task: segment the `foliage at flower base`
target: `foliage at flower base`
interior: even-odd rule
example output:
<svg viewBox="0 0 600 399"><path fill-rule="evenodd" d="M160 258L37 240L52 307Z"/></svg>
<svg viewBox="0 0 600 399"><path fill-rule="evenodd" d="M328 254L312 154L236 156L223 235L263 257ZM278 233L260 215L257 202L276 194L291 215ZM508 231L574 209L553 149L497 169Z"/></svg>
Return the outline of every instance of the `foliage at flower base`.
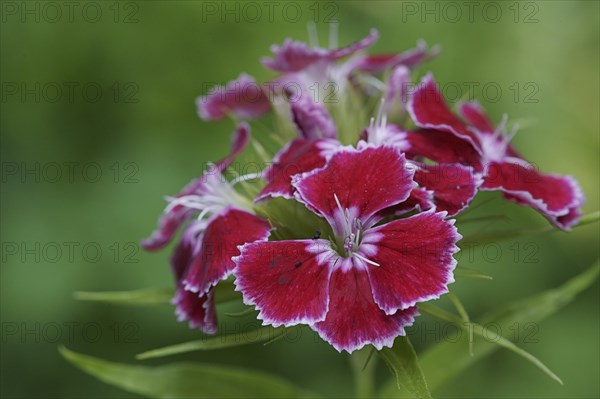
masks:
<svg viewBox="0 0 600 399"><path fill-rule="evenodd" d="M486 338L486 327L471 321L459 299L449 290L455 280L461 228L455 217L467 211L479 191L499 191L506 199L541 213L555 228L567 231L580 223L584 194L573 177L541 172L514 148L511 141L519 126L509 127L506 116L495 125L477 102L459 103L455 111L447 104L430 72L418 79L420 67L440 52L420 42L417 48L396 54L366 55L366 51L379 37L374 29L366 37L345 47L311 45L290 39L272 48L272 57L262 58L262 64L275 73L271 80L261 84L245 73L223 86L218 86L197 100L198 116L209 122L231 117L235 125L230 153L206 169L177 194L167 198L168 203L153 234L142 243L147 250L156 251L177 240L170 262L176 286L172 298L178 319L207 335L219 334L216 305L226 300L240 300L256 313L270 339L277 339L291 329L309 328L338 351L351 353L357 382L368 379L374 350L387 363L404 393L414 397L430 397L437 380L426 382L436 359L455 350L449 346L430 349L419 362L404 329L418 321L419 313L427 313L467 329L469 345ZM157 368L113 364L63 350L64 357L101 379L130 391L154 397L235 395L300 397L312 395L270 375L179 364ZM242 344L243 340L218 335L214 341L206 339L147 352L141 359ZM542 294L503 317L502 324L526 317L545 317L559 308ZM164 292L79 294L83 299L153 303L166 296ZM559 382L559 378L539 360L502 337L463 364L471 363L500 345L518 353ZM599 268L595 266L574 283L555 291L569 300L596 279ZM202 383L187 382L184 389L175 382L184 377L222 381L232 392L204 390ZM232 165L241 160L265 167L252 174L236 174ZM456 306L458 317L430 303L444 295ZM156 389L143 389L135 383L139 379L152 379ZM366 396L374 394L367 383L358 385Z"/></svg>

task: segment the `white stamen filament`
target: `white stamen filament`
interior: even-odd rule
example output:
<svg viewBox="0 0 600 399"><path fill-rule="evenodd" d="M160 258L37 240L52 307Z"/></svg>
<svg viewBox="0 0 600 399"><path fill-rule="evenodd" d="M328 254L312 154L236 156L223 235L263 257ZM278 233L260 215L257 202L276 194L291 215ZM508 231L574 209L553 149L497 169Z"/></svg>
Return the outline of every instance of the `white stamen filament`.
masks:
<svg viewBox="0 0 600 399"><path fill-rule="evenodd" d="M307 25L308 34L309 38L309 42L310 46L314 48L318 48L319 46L318 35L315 22L313 21L309 21Z"/></svg>
<svg viewBox="0 0 600 399"><path fill-rule="evenodd" d="M493 134L493 137L496 138L504 134L505 131L508 118L507 114L503 114L503 115L500 122L496 128Z"/></svg>
<svg viewBox="0 0 600 399"><path fill-rule="evenodd" d="M387 130L387 115L385 112L385 98L382 98L380 104L378 108L376 117L370 119L370 123L368 131L368 142L377 145L381 145L385 143L385 140L389 138Z"/></svg>
<svg viewBox="0 0 600 399"><path fill-rule="evenodd" d="M361 234L363 227L361 220L357 218L352 219L349 209L344 209L336 194L334 192L334 196L341 218L340 222L341 224L341 231L336 233L344 237L343 244L344 253L349 256L355 256L365 262L374 266L380 266L379 264L364 257L358 251L362 239Z"/></svg>
<svg viewBox="0 0 600 399"><path fill-rule="evenodd" d="M354 255L365 262L374 266L380 267L381 265L369 259L364 257L358 253L354 253Z"/></svg>
<svg viewBox="0 0 600 399"><path fill-rule="evenodd" d="M336 49L338 46L338 23L336 22L331 22L329 25L329 48L332 49Z"/></svg>
<svg viewBox="0 0 600 399"><path fill-rule="evenodd" d="M377 78L373 76L369 75L358 75L358 80L366 84L371 86L377 90L384 93L387 87L385 83Z"/></svg>
<svg viewBox="0 0 600 399"><path fill-rule="evenodd" d="M253 173L239 176L232 180L229 184L233 186L241 182L250 180L262 177L262 173L260 172L256 172L258 173Z"/></svg>
<svg viewBox="0 0 600 399"><path fill-rule="evenodd" d="M196 220L201 220L209 214L217 213L228 206L233 205L241 209L252 212L252 206L246 198L233 189L234 184L262 176L258 173L254 173L236 177L235 179L230 182L225 181L222 176L217 177L213 176L203 176L205 180L200 193L181 196L182 197L166 197L168 204L163 213L168 213L178 206L182 206L199 212Z"/></svg>

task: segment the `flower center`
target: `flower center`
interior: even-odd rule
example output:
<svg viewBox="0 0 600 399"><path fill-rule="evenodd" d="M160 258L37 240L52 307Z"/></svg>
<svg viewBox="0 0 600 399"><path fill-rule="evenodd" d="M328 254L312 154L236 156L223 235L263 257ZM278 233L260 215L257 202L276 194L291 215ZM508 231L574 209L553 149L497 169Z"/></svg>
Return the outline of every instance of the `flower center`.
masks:
<svg viewBox="0 0 600 399"><path fill-rule="evenodd" d="M338 253L343 257L347 258L356 257L365 262L374 266L379 266L379 264L366 258L360 254L360 245L364 235L365 229L360 218L359 218L355 209L343 208L336 194L334 194L334 198L338 207L337 211L334 215L335 223L333 227Z"/></svg>

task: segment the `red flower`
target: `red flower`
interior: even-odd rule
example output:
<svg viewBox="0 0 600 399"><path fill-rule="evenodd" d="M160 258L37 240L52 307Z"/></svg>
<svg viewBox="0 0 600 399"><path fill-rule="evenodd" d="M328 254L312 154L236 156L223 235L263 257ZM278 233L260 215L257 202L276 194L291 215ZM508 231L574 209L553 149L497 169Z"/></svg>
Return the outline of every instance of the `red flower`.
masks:
<svg viewBox="0 0 600 399"><path fill-rule="evenodd" d="M365 146L359 149L344 147L335 152L324 167L294 177L295 197L310 210L325 219L331 227L331 240L317 239L254 242L241 246L241 255L234 259L237 265L235 270L237 290L241 291L246 304L255 305L264 324L283 325L307 324L339 351L353 351L369 343L380 349L384 346L391 346L396 336L405 334L404 328L412 323L417 311L415 306L418 302L437 298L447 291L447 285L453 281L452 271L456 263L452 256L458 249L455 244L460 237L451 221L444 220L446 213L427 212L381 224L384 210L406 201L414 187L413 171L402 154L392 147Z"/></svg>

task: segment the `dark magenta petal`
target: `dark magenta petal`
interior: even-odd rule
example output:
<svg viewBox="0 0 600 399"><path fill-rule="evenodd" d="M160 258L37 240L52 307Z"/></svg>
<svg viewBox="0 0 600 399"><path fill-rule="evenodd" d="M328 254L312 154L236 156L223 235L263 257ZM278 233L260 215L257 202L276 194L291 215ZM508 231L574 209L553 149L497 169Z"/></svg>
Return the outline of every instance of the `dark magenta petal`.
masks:
<svg viewBox="0 0 600 399"><path fill-rule="evenodd" d="M216 164L217 168L221 171L230 166L231 164L247 146L249 142L250 138L250 126L245 122L240 122L237 126L232 136L232 143L231 147L230 154L218 162Z"/></svg>
<svg viewBox="0 0 600 399"><path fill-rule="evenodd" d="M169 212L162 215L159 220L157 229L152 234L149 238L142 240L141 244L144 249L151 251L161 249L170 242L179 229L188 219L193 212L193 211L181 205L179 205L172 208Z"/></svg>
<svg viewBox="0 0 600 399"><path fill-rule="evenodd" d="M518 159L508 159L504 162L492 162L487 166L482 189L489 190L499 190L505 193L507 198L522 205L530 206L537 210L558 227L564 230L568 230L577 223L581 214L580 209L584 202L584 195L578 183L572 177L538 172L534 167Z"/></svg>
<svg viewBox="0 0 600 399"><path fill-rule="evenodd" d="M199 293L206 293L213 286L230 275L235 265L231 258L240 254L237 247L250 242L266 240L270 232L270 227L268 222L250 213L232 208L227 208L222 212L213 216L209 221L203 235L200 249L190 266L184 281L187 290Z"/></svg>
<svg viewBox="0 0 600 399"><path fill-rule="evenodd" d="M283 46L274 45L270 48L273 54L273 58L262 58L261 62L265 67L278 72L296 72L305 68L309 65L319 60L326 59L330 54L329 50L318 48L312 48L304 42L298 41L294 41L289 38L284 41Z"/></svg>
<svg viewBox="0 0 600 399"><path fill-rule="evenodd" d="M481 175L475 173L473 168L457 164L440 164L435 166L427 165L420 165L419 169L416 171L414 179L420 186L432 191L434 196L434 202L438 211L447 211L449 216L454 216L466 208L470 203L476 194L479 187L482 183Z"/></svg>
<svg viewBox="0 0 600 399"><path fill-rule="evenodd" d="M315 47L311 47L306 43L299 41L294 41L288 38L284 42L282 46L275 45L270 48L273 53L273 58L265 58L261 59L262 64L266 67L272 70L285 73L301 71L317 61L326 60L333 61L353 54L371 45L377 40L378 36L377 31L373 29L368 36L346 47L331 50Z"/></svg>
<svg viewBox="0 0 600 399"><path fill-rule="evenodd" d="M422 81L414 91L409 101L407 108L415 124L422 128L438 130L451 133L462 139L471 143L475 148L480 149L480 144L475 133L471 132L452 112L447 105L431 73L424 77Z"/></svg>
<svg viewBox="0 0 600 399"><path fill-rule="evenodd" d="M386 113L393 112L396 107L401 111L404 111L408 98L408 92L410 81L410 69L402 64L394 69L387 83L385 93L385 101L384 105Z"/></svg>
<svg viewBox="0 0 600 399"><path fill-rule="evenodd" d="M294 189L292 185L292 177L298 174L316 169L322 167L326 162L326 158L329 148L340 144L332 141L296 139L287 144L275 157L273 163L265 172L265 178L268 182L256 199L257 202L271 197L282 197L290 200L293 196Z"/></svg>
<svg viewBox="0 0 600 399"><path fill-rule="evenodd" d="M347 147L335 153L323 168L295 177L293 183L297 190L296 197L310 209L327 219L332 226L336 225L337 221L336 217L342 217L338 206L348 210L365 224L374 215L381 210L397 204L407 199L415 185L413 178L414 171L411 165L407 164L405 157L396 148L384 146L378 147L366 146L358 150ZM338 205L336 198L340 201Z"/></svg>
<svg viewBox="0 0 600 399"><path fill-rule="evenodd" d="M350 353L370 344L380 350L384 347L391 347L395 338L405 334L405 327L412 325L418 312L415 307L397 312L393 315L387 315L377 305L374 301L367 272L363 269L352 268L345 270L338 268L332 273L329 288L329 308L325 320L311 326L324 340L328 342L339 352L346 351Z"/></svg>
<svg viewBox="0 0 600 399"><path fill-rule="evenodd" d="M366 37L347 46L346 47L332 50L331 53L332 58L337 59L349 56L354 54L357 52L367 48L374 44L378 38L378 31L375 29L371 29L370 33Z"/></svg>
<svg viewBox="0 0 600 399"><path fill-rule="evenodd" d="M233 161L246 147L250 138L250 128L247 123L241 122L237 127L232 137L231 153L221 160L212 168L204 172L202 176L193 180L186 185L176 197L177 198L188 195L201 194L205 183L207 179L221 173L224 169L228 167ZM195 211L181 205L176 205L163 214L160 218L158 223L158 227L149 238L143 240L141 244L144 249L149 250L157 250L169 243L178 230Z"/></svg>
<svg viewBox="0 0 600 399"><path fill-rule="evenodd" d="M383 210L380 214L385 217L393 215L398 216L404 215L413 211L417 211L419 212L431 209L435 207L433 192L424 188L418 187L413 189L408 199L401 203L392 207Z"/></svg>
<svg viewBox="0 0 600 399"><path fill-rule="evenodd" d="M203 231L205 230L207 224L205 220L192 220L187 226L181 237L181 238L172 255L170 261L173 274L177 283L181 282L186 276L189 266L191 265L194 258L198 253L200 249L200 245L202 238Z"/></svg>
<svg viewBox="0 0 600 399"><path fill-rule="evenodd" d="M260 311L258 318L263 320L266 324L291 326L299 323L308 324L323 320L327 311L329 299L328 289L331 271L331 262L333 251L326 240L298 240L289 241L255 242L242 247L240 256L235 259L237 266L235 271L236 279L236 290L241 291L246 304L255 306Z"/></svg>
<svg viewBox="0 0 600 399"><path fill-rule="evenodd" d="M292 119L301 137L305 139L322 139L324 138L337 139L337 129L331 116L323 104L319 102L314 101L310 95L303 95L297 97L291 104Z"/></svg>
<svg viewBox="0 0 600 399"><path fill-rule="evenodd" d="M231 114L237 117L245 119L250 119L258 117L270 111L271 107L271 103L263 90L253 77L246 74L241 74L238 78L227 83L225 87L221 86L217 86L212 89L208 95L201 97L197 99L197 104L199 116L204 120L217 120L222 119Z"/></svg>
<svg viewBox="0 0 600 399"><path fill-rule="evenodd" d="M448 291L447 285L454 281L452 272L456 264L453 254L458 251L457 242L461 237L458 233L453 221L445 221L446 212L425 212L403 219L399 219L377 227L367 232L364 239L377 248L377 252L368 257L381 266L369 267L368 272L375 301L380 308L388 314L393 314L396 310L409 308L419 302L437 298Z"/></svg>
<svg viewBox="0 0 600 399"><path fill-rule="evenodd" d="M465 120L479 131L483 133L493 133L495 129L493 125L490 121L483 108L479 103L474 101L475 102L468 102L464 103L459 106L459 113Z"/></svg>
<svg viewBox="0 0 600 399"><path fill-rule="evenodd" d="M173 299L172 303L176 306L176 314L179 321L189 321L190 328L197 328L207 334L215 334L217 331L217 318L215 305L212 290L199 296L195 293L185 290L181 283L177 290L176 295Z"/></svg>
<svg viewBox="0 0 600 399"><path fill-rule="evenodd" d="M412 69L433 58L439 54L439 47L434 47L428 50L426 43L423 41L418 41L417 48L409 50L399 54L393 54L371 55L365 56L356 61L354 65L354 69L364 71L372 74L381 72L387 69L402 65Z"/></svg>
<svg viewBox="0 0 600 399"><path fill-rule="evenodd" d="M212 296L212 292L203 295L199 297L198 294L190 292L185 290L183 280L194 258L197 254L200 248L201 236L202 232L206 226L206 222L194 220L188 224L171 258L171 265L176 283L176 294L172 301L176 308L176 312L179 321L188 320L191 328L198 328L208 334L215 334L217 327L217 319L215 305Z"/></svg>
<svg viewBox="0 0 600 399"><path fill-rule="evenodd" d="M439 163L458 163L472 167L478 171L482 170L481 157L477 150L468 142L457 137L440 131L425 129L424 130L410 131L406 133L406 139L409 144L409 148L407 152L411 158L418 157L426 158Z"/></svg>

